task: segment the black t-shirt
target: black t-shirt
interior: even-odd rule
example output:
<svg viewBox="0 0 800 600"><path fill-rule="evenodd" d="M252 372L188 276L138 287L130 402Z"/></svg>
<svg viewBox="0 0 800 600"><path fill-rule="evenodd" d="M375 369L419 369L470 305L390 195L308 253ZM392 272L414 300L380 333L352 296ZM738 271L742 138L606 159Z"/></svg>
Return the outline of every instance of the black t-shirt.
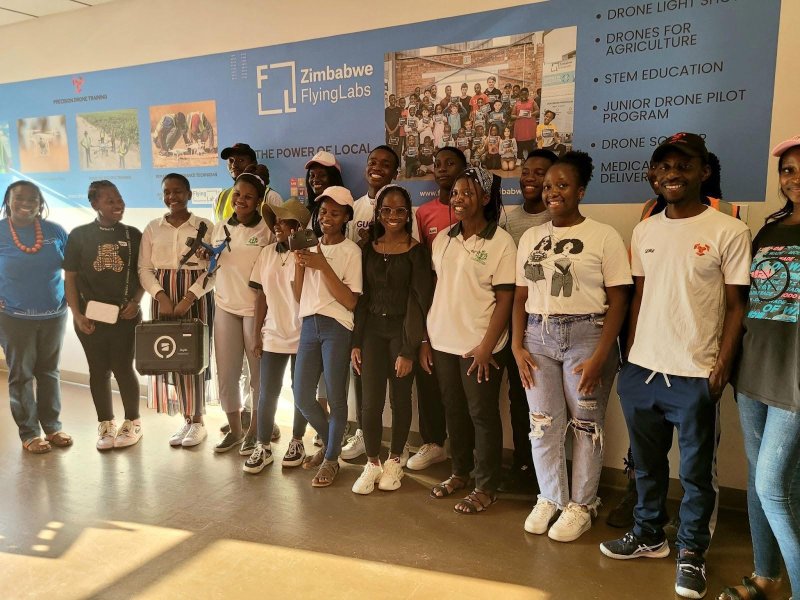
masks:
<svg viewBox="0 0 800 600"><path fill-rule="evenodd" d="M67 241L63 266L64 270L78 273L77 281L83 309L88 301L92 300L121 306L135 295L140 285L138 274L138 259L140 243L142 234L139 230L119 223L112 227L101 227L97 221L76 228L70 233Z"/></svg>
<svg viewBox="0 0 800 600"><path fill-rule="evenodd" d="M797 321L800 316L800 225L785 225L770 223L762 228L753 240L753 261L751 267L751 282L742 351L735 379L736 390L751 398L782 409L800 412L800 328Z"/></svg>
<svg viewBox="0 0 800 600"><path fill-rule="evenodd" d="M399 106L392 107L390 106L385 108L385 121L391 130L398 126L399 121L402 111Z"/></svg>

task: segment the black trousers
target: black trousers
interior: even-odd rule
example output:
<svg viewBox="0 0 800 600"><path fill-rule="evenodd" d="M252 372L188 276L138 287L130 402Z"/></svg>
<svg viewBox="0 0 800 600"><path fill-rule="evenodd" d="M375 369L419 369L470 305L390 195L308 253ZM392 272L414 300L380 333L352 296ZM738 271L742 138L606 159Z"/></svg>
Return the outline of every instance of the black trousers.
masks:
<svg viewBox="0 0 800 600"><path fill-rule="evenodd" d="M499 393L503 370L492 370L489 381L478 383L475 371L470 375L465 374L474 359L434 350L434 366L439 382L446 411L447 427L449 432L453 474L466 477L474 470L475 487L489 493L495 492L498 486L502 451L502 429L499 407ZM498 363L503 359L499 353L493 356Z"/></svg>
<svg viewBox="0 0 800 600"><path fill-rule="evenodd" d="M387 381L390 388L390 402L392 414L392 432L390 450L393 454L401 454L407 441L412 419L412 405L411 396L413 380L412 373L399 379L395 374L395 362L400 353L403 341L403 317L388 317L369 315L362 346L362 373L361 377L362 397L362 423L367 457L377 457L380 450L383 428L382 418L386 397Z"/></svg>
<svg viewBox="0 0 800 600"><path fill-rule="evenodd" d="M114 420L111 384L110 380L112 372L118 385L124 408L125 419L134 420L140 417L139 408L140 394L138 381L133 365L135 345L135 328L140 320L140 315L133 319L120 319L114 325L95 322L95 331L88 336L76 328L76 332L85 352L89 368L91 394L98 416L98 421Z"/></svg>

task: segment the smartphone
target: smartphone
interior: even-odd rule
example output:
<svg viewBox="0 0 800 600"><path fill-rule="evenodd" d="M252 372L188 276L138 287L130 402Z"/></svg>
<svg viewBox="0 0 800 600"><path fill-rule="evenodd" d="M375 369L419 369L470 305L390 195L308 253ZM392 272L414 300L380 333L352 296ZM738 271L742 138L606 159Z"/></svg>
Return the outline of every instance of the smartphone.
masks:
<svg viewBox="0 0 800 600"><path fill-rule="evenodd" d="M316 246L318 243L318 239L313 230L307 229L302 229L297 231L288 238L289 250L297 250L309 248Z"/></svg>

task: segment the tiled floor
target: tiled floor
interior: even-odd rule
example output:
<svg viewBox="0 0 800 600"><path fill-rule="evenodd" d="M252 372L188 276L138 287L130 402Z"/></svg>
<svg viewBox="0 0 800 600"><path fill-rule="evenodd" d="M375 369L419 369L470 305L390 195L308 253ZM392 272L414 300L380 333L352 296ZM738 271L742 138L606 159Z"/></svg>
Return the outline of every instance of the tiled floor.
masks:
<svg viewBox="0 0 800 600"><path fill-rule="evenodd" d="M360 470L357 465L345 466L331 489L312 489L311 472L300 469L282 470L278 460L255 477L241 472L242 459L236 453L214 454L212 449L223 414L212 407L207 418L211 437L195 449L170 449L166 440L181 422L144 409L144 437L138 446L102 454L95 449L95 415L86 387L64 385L63 422L76 441L73 447L37 457L22 451L8 408L0 410L0 598L103 598L313 598L317 599L354 598L643 599L673 598L673 559L617 562L600 555L598 542L622 534L604 525L604 516L620 492L606 489L607 501L595 526L575 543L561 544L523 532L522 525L533 499L505 496L485 514L471 517L455 515L452 500L429 499L428 486L447 475L447 463L420 474L408 474L397 492L358 496L349 491ZM722 511L708 562L710 595L752 570L750 543L745 514ZM284 403L277 418L282 425L290 423L290 407ZM290 431L284 426L284 437L276 446L276 458L283 455ZM1 375L0 394L7 401L6 378Z"/></svg>

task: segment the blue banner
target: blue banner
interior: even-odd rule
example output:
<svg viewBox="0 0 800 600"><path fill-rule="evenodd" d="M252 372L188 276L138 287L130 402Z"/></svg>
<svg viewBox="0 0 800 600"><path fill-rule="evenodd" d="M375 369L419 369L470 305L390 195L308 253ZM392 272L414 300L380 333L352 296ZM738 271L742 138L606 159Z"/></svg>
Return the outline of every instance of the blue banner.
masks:
<svg viewBox="0 0 800 600"><path fill-rule="evenodd" d="M518 202L519 159L534 147L547 147L559 153L575 148L591 153L596 171L585 201L593 203L640 202L651 194L645 178L650 155L658 142L678 130L704 134L710 150L720 156L724 196L730 201L763 201L766 183L780 0L659 0L648 2L553 0L519 7L302 42L0 86L0 185L24 177L42 184L54 204L85 206L88 182L103 178L116 182L130 207L160 207L160 178L174 170L191 178L197 204L207 203L232 182L218 151L236 142L248 142L271 172L271 186L284 196L304 194L305 163L321 149L338 156L346 183L357 197L365 192L364 169L367 153L377 145L389 143L403 155L399 181L410 189L416 205L436 192L430 165L435 148L452 144L502 176L507 202Z"/></svg>

